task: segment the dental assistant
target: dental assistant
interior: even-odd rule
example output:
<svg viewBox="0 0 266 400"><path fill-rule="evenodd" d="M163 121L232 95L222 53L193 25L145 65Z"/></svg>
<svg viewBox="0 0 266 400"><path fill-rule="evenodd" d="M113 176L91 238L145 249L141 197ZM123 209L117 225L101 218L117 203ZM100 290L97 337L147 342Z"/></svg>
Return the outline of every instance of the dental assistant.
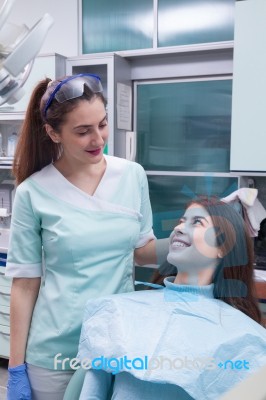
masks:
<svg viewBox="0 0 266 400"><path fill-rule="evenodd" d="M117 293L133 291L133 256L139 264L156 263L152 217L147 180L144 170L138 163L102 154L108 138L108 120L101 82L98 76L90 74L80 74L53 81L45 79L36 86L29 103L16 151L13 170L18 185L13 206L10 243L6 271L7 276L13 277L11 293L11 327L8 393L8 400L28 399L39 400L61 400L72 373L71 360L76 357L84 307L88 298ZM68 363L57 363L58 359L67 359Z"/></svg>

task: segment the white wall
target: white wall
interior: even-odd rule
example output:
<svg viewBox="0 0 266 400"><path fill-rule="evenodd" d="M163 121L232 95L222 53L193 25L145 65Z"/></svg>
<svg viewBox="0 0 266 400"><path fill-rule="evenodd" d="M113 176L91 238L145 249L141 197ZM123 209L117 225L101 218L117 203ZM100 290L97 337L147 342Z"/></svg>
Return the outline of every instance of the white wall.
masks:
<svg viewBox="0 0 266 400"><path fill-rule="evenodd" d="M56 53L69 57L78 55L78 8L79 0L16 0L7 21L19 24L25 23L30 29L45 13L49 13L54 19L54 24L48 33L44 43L39 54Z"/></svg>

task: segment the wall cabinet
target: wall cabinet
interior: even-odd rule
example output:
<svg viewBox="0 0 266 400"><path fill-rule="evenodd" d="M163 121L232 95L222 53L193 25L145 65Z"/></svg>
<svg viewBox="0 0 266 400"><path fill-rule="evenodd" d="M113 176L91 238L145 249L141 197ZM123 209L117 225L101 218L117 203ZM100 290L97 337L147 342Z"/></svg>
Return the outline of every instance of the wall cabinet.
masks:
<svg viewBox="0 0 266 400"><path fill-rule="evenodd" d="M231 171L237 171L266 172L266 160L265 156L266 138L265 109L266 111L266 55L265 51L266 43L266 27L265 23L266 15L266 4L265 0L254 0L252 1L240 1L236 2L235 26L235 36L233 70L233 90L232 113L231 148L231 156L230 167Z"/></svg>
<svg viewBox="0 0 266 400"><path fill-rule="evenodd" d="M96 53L122 50L160 48L183 45L228 41L233 39L234 13L234 0L207 0L203 1L187 0L144 0L140 2L115 0L111 1L105 0L82 0L80 9L82 48L82 53Z"/></svg>

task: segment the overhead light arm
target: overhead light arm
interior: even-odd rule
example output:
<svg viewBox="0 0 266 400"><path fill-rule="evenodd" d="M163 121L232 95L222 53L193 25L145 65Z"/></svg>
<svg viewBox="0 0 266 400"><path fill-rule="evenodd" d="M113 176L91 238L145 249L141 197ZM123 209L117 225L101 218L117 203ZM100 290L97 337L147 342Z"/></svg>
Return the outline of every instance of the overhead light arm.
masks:
<svg viewBox="0 0 266 400"><path fill-rule="evenodd" d="M53 19L49 14L45 14L21 39L13 48L9 49L3 46L2 53L0 47L0 105L7 103L12 104L20 100L24 93L24 91L22 87L26 81L30 73L34 60L39 52L47 34L53 23ZM1 29L5 22L9 14L15 0L6 0L0 10L0 37L1 35Z"/></svg>
<svg viewBox="0 0 266 400"><path fill-rule="evenodd" d="M53 18L49 14L45 14L42 19L37 22L29 32L15 48L2 64L5 69L14 77L17 77L30 61L36 57L40 49L49 30L53 24Z"/></svg>

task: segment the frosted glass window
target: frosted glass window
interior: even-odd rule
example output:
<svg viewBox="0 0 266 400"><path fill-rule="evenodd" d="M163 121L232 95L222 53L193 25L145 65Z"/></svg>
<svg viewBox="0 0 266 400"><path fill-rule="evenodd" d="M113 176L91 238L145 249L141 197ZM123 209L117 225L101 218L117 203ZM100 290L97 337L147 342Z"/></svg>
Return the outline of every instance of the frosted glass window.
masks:
<svg viewBox="0 0 266 400"><path fill-rule="evenodd" d="M187 203L198 195L217 196L221 198L226 196L238 189L238 178L234 177L227 177L207 176L203 177L195 176L170 176L148 175L150 196L153 214L153 224L155 235L159 238L168 237L176 224L178 219L182 216Z"/></svg>
<svg viewBox="0 0 266 400"><path fill-rule="evenodd" d="M153 0L142 0L141 2L129 0L82 0L82 48L83 54L90 53L105 52L136 49L152 48L153 44Z"/></svg>
<svg viewBox="0 0 266 400"><path fill-rule="evenodd" d="M235 0L158 0L158 47L182 45L215 42L233 40L234 34L234 14Z"/></svg>
<svg viewBox="0 0 266 400"><path fill-rule="evenodd" d="M137 85L137 121L136 125L137 135L137 161L143 165L146 170L205 172L229 172L230 152L231 112L232 90L232 80L224 80L200 81L142 84Z"/></svg>

